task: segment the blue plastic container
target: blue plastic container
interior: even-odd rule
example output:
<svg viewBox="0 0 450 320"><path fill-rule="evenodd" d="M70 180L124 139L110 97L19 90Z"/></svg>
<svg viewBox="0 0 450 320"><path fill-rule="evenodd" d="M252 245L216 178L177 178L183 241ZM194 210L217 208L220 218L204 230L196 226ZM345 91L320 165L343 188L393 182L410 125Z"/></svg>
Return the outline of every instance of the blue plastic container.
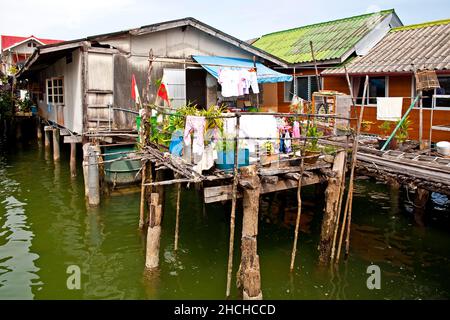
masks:
<svg viewBox="0 0 450 320"><path fill-rule="evenodd" d="M234 167L234 150L231 150L226 152L220 151L218 151L218 158L216 161L216 166L218 169L225 170L232 170ZM238 152L238 167L248 166L249 164L249 149L240 149Z"/></svg>

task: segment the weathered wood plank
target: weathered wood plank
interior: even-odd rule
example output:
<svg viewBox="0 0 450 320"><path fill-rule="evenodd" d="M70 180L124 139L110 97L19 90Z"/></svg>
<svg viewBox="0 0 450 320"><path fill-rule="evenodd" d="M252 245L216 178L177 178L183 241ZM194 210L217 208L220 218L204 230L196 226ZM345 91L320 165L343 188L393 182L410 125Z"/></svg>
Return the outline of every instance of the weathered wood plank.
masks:
<svg viewBox="0 0 450 320"><path fill-rule="evenodd" d="M217 186L204 188L204 203L210 203L222 201L231 200L232 196L232 185L225 185L223 186ZM267 183L263 183L261 187L261 194L269 193L274 192L286 190L288 189L297 188L299 182L292 179L280 179L275 184ZM309 177L303 177L302 182L303 186L316 184L322 181L321 176L314 174ZM242 192L238 191L237 195L238 199L243 197Z"/></svg>

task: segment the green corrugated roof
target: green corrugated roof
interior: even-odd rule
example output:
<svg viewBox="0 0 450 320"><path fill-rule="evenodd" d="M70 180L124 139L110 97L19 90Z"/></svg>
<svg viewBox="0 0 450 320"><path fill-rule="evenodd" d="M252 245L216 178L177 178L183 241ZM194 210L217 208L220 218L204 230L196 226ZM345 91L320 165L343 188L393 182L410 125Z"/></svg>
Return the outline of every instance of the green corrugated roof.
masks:
<svg viewBox="0 0 450 320"><path fill-rule="evenodd" d="M400 31L410 30L428 27L440 25L448 24L450 23L450 19L443 19L445 20L440 20L427 22L418 24L409 25L393 28L389 31L393 32Z"/></svg>
<svg viewBox="0 0 450 320"><path fill-rule="evenodd" d="M253 43L254 46L290 63L297 63L312 62L312 58L310 48L310 41L313 42L316 60L320 61L340 58L353 47L371 30L388 15L395 11L392 9L379 12L361 15L337 20L320 23L287 30L271 33L263 36Z"/></svg>

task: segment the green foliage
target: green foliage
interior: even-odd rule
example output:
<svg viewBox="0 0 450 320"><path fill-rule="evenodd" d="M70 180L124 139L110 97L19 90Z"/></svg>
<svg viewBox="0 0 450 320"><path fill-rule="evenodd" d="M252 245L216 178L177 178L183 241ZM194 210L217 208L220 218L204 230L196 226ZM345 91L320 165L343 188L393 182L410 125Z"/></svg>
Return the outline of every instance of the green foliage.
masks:
<svg viewBox="0 0 450 320"><path fill-rule="evenodd" d="M220 139L217 141L216 148L217 151L227 152L228 151L233 151L235 148L235 137L233 136L227 135L229 136L224 136Z"/></svg>
<svg viewBox="0 0 450 320"><path fill-rule="evenodd" d="M377 127L382 131L384 136L387 136L391 130L391 122L389 121L385 121L380 125Z"/></svg>
<svg viewBox="0 0 450 320"><path fill-rule="evenodd" d="M323 151L326 154L330 155L334 155L336 153L337 149L336 147L330 146L326 145L328 146L324 146Z"/></svg>
<svg viewBox="0 0 450 320"><path fill-rule="evenodd" d="M318 146L318 142L319 138L324 134L321 132L320 132L315 124L311 124L313 125L310 125L307 131L306 136L311 139L308 139L307 147L306 149L310 151L320 151L320 149Z"/></svg>
<svg viewBox="0 0 450 320"><path fill-rule="evenodd" d="M31 111L31 107L33 104L33 102L27 97L23 100L19 100L17 101L17 105L20 111L25 112L29 112Z"/></svg>
<svg viewBox="0 0 450 320"><path fill-rule="evenodd" d="M8 90L4 90L3 92L0 88L0 116L12 116L14 112L14 101L10 91Z"/></svg>
<svg viewBox="0 0 450 320"><path fill-rule="evenodd" d="M274 152L274 147L272 142L270 141L265 141L263 144L263 146L264 150L267 155L272 155Z"/></svg>
<svg viewBox="0 0 450 320"><path fill-rule="evenodd" d="M398 142L401 143L405 142L409 137L409 135L408 131L411 130L410 126L412 123L409 119L409 117L406 117L406 118L401 124L399 128L396 133L395 137ZM396 124L400 123L401 120Z"/></svg>

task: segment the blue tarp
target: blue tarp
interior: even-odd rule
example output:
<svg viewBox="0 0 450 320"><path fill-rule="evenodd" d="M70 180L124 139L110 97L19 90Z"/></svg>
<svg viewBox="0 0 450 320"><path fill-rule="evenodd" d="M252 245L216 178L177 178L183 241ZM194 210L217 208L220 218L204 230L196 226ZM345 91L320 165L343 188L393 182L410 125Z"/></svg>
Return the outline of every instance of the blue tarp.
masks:
<svg viewBox="0 0 450 320"><path fill-rule="evenodd" d="M201 64L203 68L216 78L218 78L218 73L220 68L225 67L245 67L252 68L254 65L252 60L247 59L226 57L212 56L192 56L196 61ZM292 81L292 76L277 72L269 68L258 62L256 62L257 74L258 83L272 83L281 82Z"/></svg>

